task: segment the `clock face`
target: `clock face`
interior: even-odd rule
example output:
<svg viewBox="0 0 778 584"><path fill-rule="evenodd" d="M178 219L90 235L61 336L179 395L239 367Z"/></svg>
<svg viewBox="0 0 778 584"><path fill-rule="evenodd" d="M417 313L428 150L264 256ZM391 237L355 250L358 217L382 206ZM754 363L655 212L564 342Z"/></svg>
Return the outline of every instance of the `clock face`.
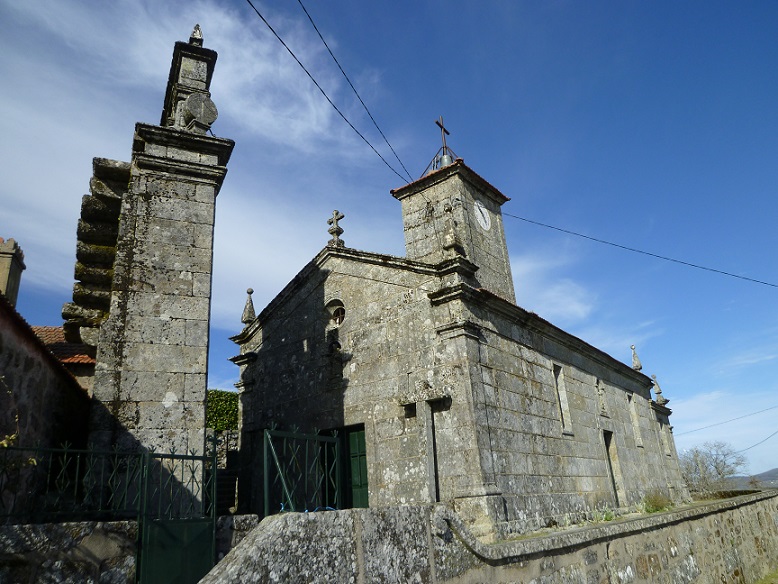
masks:
<svg viewBox="0 0 778 584"><path fill-rule="evenodd" d="M484 230L488 231L491 226L491 217L489 211L485 207L481 201L475 201L474 208L476 218L479 224Z"/></svg>

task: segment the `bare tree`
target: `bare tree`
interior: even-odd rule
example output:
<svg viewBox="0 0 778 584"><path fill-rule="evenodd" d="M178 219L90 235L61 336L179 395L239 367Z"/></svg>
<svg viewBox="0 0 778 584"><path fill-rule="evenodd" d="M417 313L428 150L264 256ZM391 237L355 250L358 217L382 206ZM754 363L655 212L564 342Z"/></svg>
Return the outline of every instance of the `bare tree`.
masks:
<svg viewBox="0 0 778 584"><path fill-rule="evenodd" d="M691 492L704 495L728 489L728 479L743 471L746 465L746 457L742 454L737 452L730 444L720 441L713 441L684 451L679 457L681 472Z"/></svg>

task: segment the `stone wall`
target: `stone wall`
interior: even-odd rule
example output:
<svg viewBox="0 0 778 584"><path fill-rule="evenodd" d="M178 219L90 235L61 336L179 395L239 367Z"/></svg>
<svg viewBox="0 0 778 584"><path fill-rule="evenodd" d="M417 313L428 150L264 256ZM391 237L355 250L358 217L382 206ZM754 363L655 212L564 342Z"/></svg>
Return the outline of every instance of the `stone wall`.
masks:
<svg viewBox="0 0 778 584"><path fill-rule="evenodd" d="M283 431L296 427L304 433L364 425L370 506L438 502L450 502L480 536L490 532L497 538L585 519L598 510L635 507L649 492L658 491L678 502L689 498L680 476L667 418L670 411L651 400L651 379L529 312L487 292L456 283L456 275L446 268L345 248L325 248L240 335L232 338L240 344L242 432L241 512L262 512L262 429L276 426ZM328 308L336 303L345 312L342 321L334 324Z"/></svg>
<svg viewBox="0 0 778 584"><path fill-rule="evenodd" d="M708 584L753 582L778 566L778 494L774 491L632 519L592 524L582 528L547 532L541 535L487 545L474 538L457 515L442 505L385 508L302 514L290 513L268 517L200 582L207 584L226 582L353 582L394 583L398 582L467 584L476 583L586 584L604 582L619 584L651 582Z"/></svg>
<svg viewBox="0 0 778 584"><path fill-rule="evenodd" d="M95 583L108 584L130 584L135 582L137 522L98 522L0 526L0 584L13 584L25 582L54 582L68 584Z"/></svg>
<svg viewBox="0 0 778 584"><path fill-rule="evenodd" d="M216 543L215 547L216 555L216 562L221 561L226 555L230 551L234 548L259 524L260 520L258 515L226 515L218 517L216 524Z"/></svg>
<svg viewBox="0 0 778 584"><path fill-rule="evenodd" d="M471 319L479 324L481 365L473 375L474 401L482 414L476 417L481 431L487 479L493 481L500 495L490 502L502 537L551 525L561 525L585 519L592 510L635 508L646 494L657 491L678 503L689 498L681 477L668 424L659 424L656 403L651 400L651 380L519 307L508 308L498 299L481 305L470 303ZM606 444L606 433L612 444Z"/></svg>
<svg viewBox="0 0 778 584"><path fill-rule="evenodd" d="M24 446L58 447L65 441L77 447L83 446L86 436L85 432L89 403L88 395L64 367L43 344L29 326L4 298L0 295L0 440L7 435L18 435L13 445Z"/></svg>
<svg viewBox="0 0 778 584"><path fill-rule="evenodd" d="M414 383L407 372L419 370L419 363L433 358L428 345L435 332L410 334L420 322L430 321L432 315L423 289L430 284L432 269L402 259L345 249L325 249L241 335L244 368L241 377L242 464L253 476L242 476L239 484L242 512L262 512L262 429L276 425L285 431L294 426L307 433L364 423L368 447L370 503L384 505L408 502L430 502L429 479L424 473L426 453L416 437L417 419L407 418L399 397ZM333 323L329 309L335 302L346 309L342 324ZM354 273L362 273L367 278L355 280Z"/></svg>

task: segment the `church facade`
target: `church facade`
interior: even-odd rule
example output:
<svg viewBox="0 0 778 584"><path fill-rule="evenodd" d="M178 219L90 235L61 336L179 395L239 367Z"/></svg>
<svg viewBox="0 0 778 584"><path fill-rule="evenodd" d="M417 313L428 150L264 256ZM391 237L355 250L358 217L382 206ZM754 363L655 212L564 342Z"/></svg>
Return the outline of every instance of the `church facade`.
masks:
<svg viewBox="0 0 778 584"><path fill-rule="evenodd" d="M666 402L659 394L654 400L650 378L516 304L500 207L508 199L459 159L391 193L402 205L407 255L401 258L347 248L340 238L339 212L330 219L332 239L255 318L249 295L243 330L233 338L241 352L233 361L240 366L241 444L243 467L249 470L240 488L243 510L261 511L264 429L291 429L308 433L338 430L346 456L352 504L374 507L435 502L449 503L479 535L502 538L542 527L579 521L603 510L636 507L647 493L658 490L676 501L689 497L679 471Z"/></svg>

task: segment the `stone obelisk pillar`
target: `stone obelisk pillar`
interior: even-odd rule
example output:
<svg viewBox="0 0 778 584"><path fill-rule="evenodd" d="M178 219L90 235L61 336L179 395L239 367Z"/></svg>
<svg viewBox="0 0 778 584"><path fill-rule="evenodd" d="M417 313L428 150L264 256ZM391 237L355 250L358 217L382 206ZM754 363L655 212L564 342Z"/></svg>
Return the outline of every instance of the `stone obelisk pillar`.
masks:
<svg viewBox="0 0 778 584"><path fill-rule="evenodd" d="M205 408L215 204L235 142L205 135L218 114L209 91L217 53L202 46L202 35L197 25L188 43L179 42L175 44L161 124L136 124L127 190L122 198L109 313L99 330L94 387L95 400L90 422L90 442L95 448L150 449L163 452L202 453L204 444Z"/></svg>

